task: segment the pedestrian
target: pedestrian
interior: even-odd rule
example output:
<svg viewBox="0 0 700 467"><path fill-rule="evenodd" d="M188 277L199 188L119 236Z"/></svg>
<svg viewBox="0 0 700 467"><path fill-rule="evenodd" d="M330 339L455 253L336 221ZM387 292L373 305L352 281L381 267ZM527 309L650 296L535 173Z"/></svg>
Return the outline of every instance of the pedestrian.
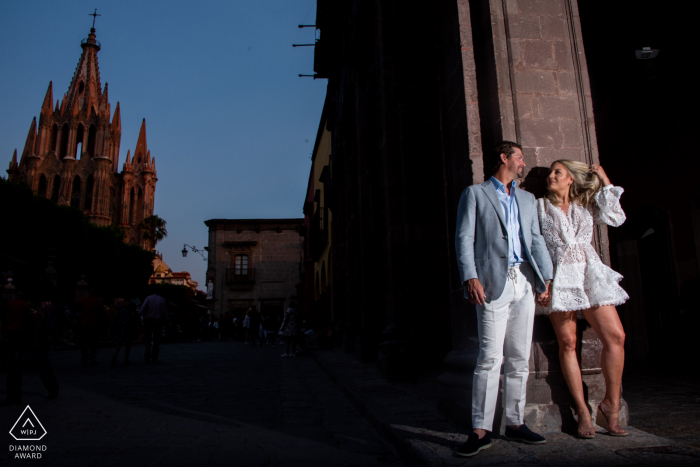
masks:
<svg viewBox="0 0 700 467"><path fill-rule="evenodd" d="M603 223L616 228L626 220L619 199L624 189L613 186L602 167L569 160L559 160L551 164L546 197L537 201L542 232L553 262L556 266L551 294L543 298L541 304L551 321L557 336L562 372L572 395L578 420L577 434L581 438L595 438L595 432L585 397L577 353L577 315L585 317L602 342L601 367L605 379L606 393L598 408L596 423L607 430L609 435L621 437L629 434L618 425L622 375L624 366L624 347L625 333L615 306L623 304L629 297L618 284L623 277L601 261L592 245L594 225Z"/></svg>
<svg viewBox="0 0 700 467"><path fill-rule="evenodd" d="M145 351L144 358L146 363L157 363L159 358L159 349L164 325L169 318L168 307L165 298L156 293L147 297L143 303L139 312L143 319L145 346Z"/></svg>
<svg viewBox="0 0 700 467"><path fill-rule="evenodd" d="M115 346L115 351L111 363L112 367L116 365L119 352L122 345L124 346L125 354L124 363L128 365L132 363L129 359L131 346L131 342L136 335L139 320L137 311L133 302L129 300L117 299L116 310L110 325Z"/></svg>
<svg viewBox="0 0 700 467"><path fill-rule="evenodd" d="M280 327L278 334L283 337L285 347L285 351L280 357L294 357L296 348L296 339L299 332L298 313L296 309L296 304L293 300L289 305L289 307L284 314L284 318ZM290 350L290 345L291 347L291 353Z"/></svg>
<svg viewBox="0 0 700 467"><path fill-rule="evenodd" d="M249 308L246 313L242 322L242 329L244 330L245 334L245 345L249 345L250 338L249 333L250 335L250 315L252 312L252 308Z"/></svg>
<svg viewBox="0 0 700 467"><path fill-rule="evenodd" d="M249 318L249 329L250 343L253 348L256 344L256 341L261 342L260 332L261 322L261 317L259 312L255 308L251 308Z"/></svg>
<svg viewBox="0 0 700 467"><path fill-rule="evenodd" d="M457 260L466 298L476 306L479 352L472 385L472 429L465 444L458 449L457 455L465 457L473 456L483 449L491 447L491 433L499 389L501 366L504 361L504 400L506 424L505 435L507 439L533 444L545 444L545 438L531 431L523 422L535 306L534 291L539 297L548 292L553 274L553 266L540 230L535 199L531 193L515 188L515 178L522 178L525 165L521 145L505 141L498 144L491 153L492 177L484 183L470 186L462 193L457 211L456 242Z"/></svg>
<svg viewBox="0 0 700 467"><path fill-rule="evenodd" d="M105 309L102 301L95 295L95 290L89 290L85 296L77 302L76 306L77 318L82 358L81 363L86 364L90 363L94 365L98 364L96 357L101 329L105 319Z"/></svg>
<svg viewBox="0 0 700 467"><path fill-rule="evenodd" d="M42 316L38 316L33 313L29 303L23 300L22 294L15 289L10 280L3 291L3 299L0 303L0 326L2 330L2 339L7 355L6 398L0 405L13 405L21 403L21 388L25 355L30 351L31 344ZM51 339L51 331L55 324L56 316L53 309L43 311L50 314L39 335L36 363L36 367L43 384L49 392L48 399L55 399L58 395L59 385L52 370L48 357ZM43 302L44 307L52 307L51 302Z"/></svg>
<svg viewBox="0 0 700 467"><path fill-rule="evenodd" d="M263 316L262 321L263 330L264 338L265 345L274 345L275 340L276 331L273 320L268 313L267 315Z"/></svg>

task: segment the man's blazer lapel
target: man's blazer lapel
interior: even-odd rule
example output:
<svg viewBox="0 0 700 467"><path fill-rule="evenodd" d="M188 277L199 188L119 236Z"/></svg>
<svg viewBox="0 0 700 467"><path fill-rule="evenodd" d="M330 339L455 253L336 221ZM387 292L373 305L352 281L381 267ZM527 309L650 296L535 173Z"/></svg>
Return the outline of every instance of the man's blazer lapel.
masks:
<svg viewBox="0 0 700 467"><path fill-rule="evenodd" d="M528 257L530 256L529 245L531 241L530 234L529 230L523 227L526 225L531 225L523 223L523 219L531 219L532 213L531 205L526 202L523 198L520 188L514 188L516 201L518 205L520 227L523 238L523 244L526 250Z"/></svg>
<svg viewBox="0 0 700 467"><path fill-rule="evenodd" d="M491 202L504 229L506 228L506 223L504 219L502 211L502 207L499 200L493 183L489 179L489 181L483 183L481 186L490 202Z"/></svg>

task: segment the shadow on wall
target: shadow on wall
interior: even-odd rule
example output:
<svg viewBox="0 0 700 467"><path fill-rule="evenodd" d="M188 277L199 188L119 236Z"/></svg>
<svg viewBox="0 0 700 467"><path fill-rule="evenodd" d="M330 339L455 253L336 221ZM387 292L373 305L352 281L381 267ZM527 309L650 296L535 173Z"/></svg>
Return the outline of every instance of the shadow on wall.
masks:
<svg viewBox="0 0 700 467"><path fill-rule="evenodd" d="M547 191L547 187L546 180L550 170L548 167L533 167L527 174L524 180L519 184L519 187L530 192L534 195L536 199L543 198Z"/></svg>

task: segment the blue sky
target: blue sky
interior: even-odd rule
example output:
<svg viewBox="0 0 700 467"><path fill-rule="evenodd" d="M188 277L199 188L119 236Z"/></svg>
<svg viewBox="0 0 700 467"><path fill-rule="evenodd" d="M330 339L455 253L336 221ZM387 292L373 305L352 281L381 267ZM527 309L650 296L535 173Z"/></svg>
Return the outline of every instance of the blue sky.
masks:
<svg viewBox="0 0 700 467"><path fill-rule="evenodd" d="M108 81L112 112L120 101L122 128L120 171L128 149L134 150L142 118L146 118L148 147L156 160L158 179L154 212L167 221L169 236L156 247L174 271L188 270L203 290L206 264L196 253L183 258L180 251L184 242L202 249L208 242L205 220L213 218L303 218L302 209L311 161L311 155L328 82L298 77L298 73L313 74L313 47L292 48L291 43L313 43L316 32L313 28L298 29L297 24L314 24L316 0L140 1L4 1L0 2L0 160L4 177L15 147L21 153L33 116L38 117L49 81L53 81L54 102L66 92L81 54L80 41L88 35L93 19L89 14L97 7L96 36L103 46L98 55L102 85Z"/></svg>

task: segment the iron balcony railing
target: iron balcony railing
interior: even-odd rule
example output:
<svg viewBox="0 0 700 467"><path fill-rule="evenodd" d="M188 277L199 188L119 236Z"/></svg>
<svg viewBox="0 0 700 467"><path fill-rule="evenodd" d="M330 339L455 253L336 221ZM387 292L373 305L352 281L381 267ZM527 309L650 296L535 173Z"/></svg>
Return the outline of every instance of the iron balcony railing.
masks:
<svg viewBox="0 0 700 467"><path fill-rule="evenodd" d="M255 281L255 269L253 268L241 269L243 268L226 268L226 277L227 283L249 283Z"/></svg>

